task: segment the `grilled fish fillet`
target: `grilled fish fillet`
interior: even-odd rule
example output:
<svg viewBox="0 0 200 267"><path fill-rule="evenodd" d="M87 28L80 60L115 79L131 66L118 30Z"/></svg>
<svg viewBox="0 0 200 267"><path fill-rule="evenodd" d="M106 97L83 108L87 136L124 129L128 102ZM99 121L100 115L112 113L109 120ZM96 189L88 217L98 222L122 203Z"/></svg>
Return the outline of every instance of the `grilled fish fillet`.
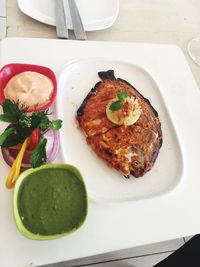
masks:
<svg viewBox="0 0 200 267"><path fill-rule="evenodd" d="M103 72L99 72L98 74L102 81L98 82L91 90L85 98L77 111L77 115L76 117L80 128L85 134L87 142L97 154L108 163L108 165L118 170L127 178L129 178L131 174L135 177L141 177L152 168L157 157L162 143L162 135L161 124L156 110L152 106L149 100L142 95L131 85L126 81L119 78L115 78L113 69ZM117 125L108 119L106 115L106 108L109 102L116 97L117 93L122 92L122 91L135 98L138 102L142 110L140 117L135 123L129 126L123 125Z"/></svg>

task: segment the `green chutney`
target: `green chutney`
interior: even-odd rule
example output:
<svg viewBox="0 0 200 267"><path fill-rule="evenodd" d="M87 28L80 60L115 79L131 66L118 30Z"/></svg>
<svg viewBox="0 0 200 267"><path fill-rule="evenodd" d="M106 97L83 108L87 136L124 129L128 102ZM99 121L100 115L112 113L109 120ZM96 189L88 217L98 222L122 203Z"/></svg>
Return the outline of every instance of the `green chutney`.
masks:
<svg viewBox="0 0 200 267"><path fill-rule="evenodd" d="M43 168L28 174L28 176L24 178L19 188L17 200L18 211L21 220L25 228L32 233L46 236L66 233L77 229L83 222L87 213L87 197L84 183L80 177L76 176L74 172L69 169L63 168Z"/></svg>

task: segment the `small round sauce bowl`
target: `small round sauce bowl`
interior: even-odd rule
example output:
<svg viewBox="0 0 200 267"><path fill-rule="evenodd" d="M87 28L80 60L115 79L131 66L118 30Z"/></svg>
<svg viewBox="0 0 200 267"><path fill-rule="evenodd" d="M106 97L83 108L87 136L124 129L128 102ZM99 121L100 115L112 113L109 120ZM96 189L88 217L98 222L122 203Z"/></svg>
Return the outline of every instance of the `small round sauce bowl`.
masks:
<svg viewBox="0 0 200 267"><path fill-rule="evenodd" d="M82 226L86 219L88 207L88 200L86 188L81 174L77 168L69 164L49 164L33 169L28 169L21 174L16 183L14 189L13 204L15 221L18 229L26 238L37 240L48 240L63 237L75 231Z"/></svg>
<svg viewBox="0 0 200 267"><path fill-rule="evenodd" d="M1 68L0 73L0 105L2 105L4 101L5 98L4 93L4 89L11 78L18 74L28 71L36 72L45 76L51 80L53 87L53 91L50 98L49 102L39 106L40 107L28 108L27 112L39 111L47 109L52 105L55 99L57 92L57 82L56 77L53 71L49 68L44 66L28 64L18 63L12 63L6 65Z"/></svg>

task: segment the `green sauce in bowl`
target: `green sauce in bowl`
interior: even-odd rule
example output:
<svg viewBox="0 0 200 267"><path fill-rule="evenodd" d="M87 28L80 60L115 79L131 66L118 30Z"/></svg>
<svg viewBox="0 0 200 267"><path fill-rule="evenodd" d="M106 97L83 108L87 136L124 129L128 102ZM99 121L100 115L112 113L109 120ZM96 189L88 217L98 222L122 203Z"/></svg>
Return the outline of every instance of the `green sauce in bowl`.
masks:
<svg viewBox="0 0 200 267"><path fill-rule="evenodd" d="M50 239L64 236L79 228L85 220L87 213L87 194L84 182L80 173L74 166L67 164L50 164L34 169L29 169L21 174L15 186L14 193L14 213L17 226L21 233L27 237L33 239Z"/></svg>

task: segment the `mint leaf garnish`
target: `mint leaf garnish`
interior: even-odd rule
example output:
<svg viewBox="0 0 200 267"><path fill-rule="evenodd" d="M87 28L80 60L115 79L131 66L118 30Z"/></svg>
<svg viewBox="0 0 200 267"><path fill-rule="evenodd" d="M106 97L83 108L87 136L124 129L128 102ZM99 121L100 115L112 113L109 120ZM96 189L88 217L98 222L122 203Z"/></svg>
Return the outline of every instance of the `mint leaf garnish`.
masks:
<svg viewBox="0 0 200 267"><path fill-rule="evenodd" d="M10 123L15 122L18 120L18 119L16 115L15 114L7 113L3 113L5 114L0 114L0 121L8 122L12 122Z"/></svg>
<svg viewBox="0 0 200 267"><path fill-rule="evenodd" d="M114 102L110 105L109 109L113 111L116 111L122 108L124 104L125 100L128 96L128 93L124 91L120 91L122 92L118 92L117 95L118 100Z"/></svg>
<svg viewBox="0 0 200 267"><path fill-rule="evenodd" d="M15 122L17 121L19 117L21 112L20 111L17 105L11 101L7 99L5 99L2 106L3 108L3 110L4 114L1 114L0 117L0 121L9 122Z"/></svg>
<svg viewBox="0 0 200 267"><path fill-rule="evenodd" d="M51 129L55 130L59 130L62 126L62 120L58 119L56 120L52 120L50 126Z"/></svg>
<svg viewBox="0 0 200 267"><path fill-rule="evenodd" d="M109 109L113 111L116 111L122 108L123 106L123 101L119 100L118 100L114 102L110 105Z"/></svg>
<svg viewBox="0 0 200 267"><path fill-rule="evenodd" d="M122 92L118 92L117 96L119 100L123 101L128 97L128 93L124 91L120 91Z"/></svg>
<svg viewBox="0 0 200 267"><path fill-rule="evenodd" d="M15 131L16 127L15 125L14 125L10 127L5 130L0 136L0 146L6 146L4 145L8 142L6 141L11 138L12 139L13 132Z"/></svg>

